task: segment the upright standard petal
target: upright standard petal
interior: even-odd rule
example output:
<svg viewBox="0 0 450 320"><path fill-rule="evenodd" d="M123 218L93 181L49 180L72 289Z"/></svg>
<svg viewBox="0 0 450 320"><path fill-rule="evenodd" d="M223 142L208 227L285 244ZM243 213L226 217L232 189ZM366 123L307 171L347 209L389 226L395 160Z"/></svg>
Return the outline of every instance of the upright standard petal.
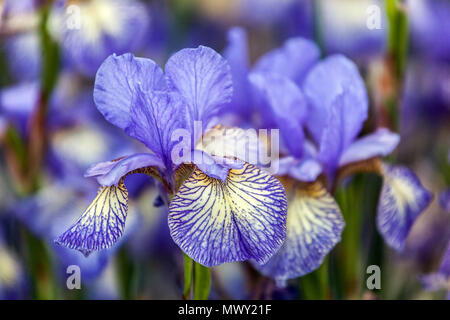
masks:
<svg viewBox="0 0 450 320"><path fill-rule="evenodd" d="M340 240L343 229L345 224L339 208L334 199L320 183L305 184L290 182L290 186L286 187L288 198L287 238L280 250L264 265L254 265L265 275L274 278L279 286L283 286L288 279L295 278L311 272L318 268L322 263L325 257Z"/></svg>
<svg viewBox="0 0 450 320"><path fill-rule="evenodd" d="M197 49L184 49L174 54L166 63L165 70L170 85L173 89L177 90L186 101L189 108L188 114L191 126L194 121L203 121L203 130L207 127L209 120L219 112L223 106L230 103L233 94L232 81L232 77L229 64L216 52L212 49L200 45Z"/></svg>
<svg viewBox="0 0 450 320"><path fill-rule="evenodd" d="M263 56L255 63L255 71L260 72L266 72L279 74L287 77L299 85L300 85L311 67L317 62L320 57L320 53L319 49L315 43L309 40L301 38L291 38L280 48L274 49Z"/></svg>
<svg viewBox="0 0 450 320"><path fill-rule="evenodd" d="M172 238L183 251L197 262L209 267L224 263L252 259L264 264L281 246L286 236L286 222L287 202L283 186L277 179L265 173L253 165L245 164L243 168L230 170L226 182L211 178L198 169L186 180L172 200L169 210L169 227Z"/></svg>
<svg viewBox="0 0 450 320"><path fill-rule="evenodd" d="M249 116L252 110L249 92L250 84L249 86L248 75L250 69L249 52L248 53L247 36L245 30L239 27L235 27L230 29L227 35L228 43L223 53L224 57L226 58L230 65L232 75L233 87L233 96L231 106L232 111L244 116Z"/></svg>
<svg viewBox="0 0 450 320"><path fill-rule="evenodd" d="M379 156L387 156L396 148L400 140L400 136L385 128L380 128L375 132L357 140L348 147L343 153L339 161L339 166L343 166L352 163L365 160Z"/></svg>
<svg viewBox="0 0 450 320"><path fill-rule="evenodd" d="M420 214L429 204L432 198L432 194L424 188L415 174L407 168L402 166L392 166L384 164L382 169L383 177L383 184L378 205L377 222L379 231L388 245L399 251L403 249L405 241L409 233L414 222Z"/></svg>
<svg viewBox="0 0 450 320"><path fill-rule="evenodd" d="M361 128L362 122L356 123L354 119L358 119L362 120L364 117L361 113L361 108L355 104L356 98L350 90L343 89L342 93L336 96L336 97L332 103L327 118L326 125L322 132L320 143L319 158L330 179L331 180L339 164L340 158L344 152L351 144Z"/></svg>
<svg viewBox="0 0 450 320"><path fill-rule="evenodd" d="M322 133L328 125L328 118L331 108L337 97L345 92L351 99L343 111L343 115L345 119L345 125L342 129L345 140L352 142L356 137L360 131L368 113L368 99L365 86L357 67L352 61L340 55L333 55L320 62L312 68L305 80L302 88L308 101L308 116L306 124L316 143L320 143L322 137Z"/></svg>
<svg viewBox="0 0 450 320"><path fill-rule="evenodd" d="M152 60L143 58L136 58L132 54L128 53L120 56L111 55L101 65L97 72L94 89L94 100L98 109L108 121L120 128L123 129L130 125L130 111L133 99L139 86L146 92L153 90L162 90L166 89L166 85L162 69Z"/></svg>
<svg viewBox="0 0 450 320"><path fill-rule="evenodd" d="M280 130L283 140L291 155L298 158L302 156L304 134L302 125L306 116L307 106L303 94L297 85L286 77L280 74L262 73L251 73L250 80L260 94L263 102L267 107L268 112L265 116L271 119Z"/></svg>
<svg viewBox="0 0 450 320"><path fill-rule="evenodd" d="M171 157L172 149L177 142L171 138L174 130L186 128L186 119L185 104L179 94L171 92L151 91L144 91L142 87L136 90L132 105L130 109L130 124L125 128L125 132L143 143L161 159L168 170L172 169L172 164Z"/></svg>
<svg viewBox="0 0 450 320"><path fill-rule="evenodd" d="M128 207L128 192L122 180L117 186L104 187L100 188L98 194L91 204L76 223L60 236L56 239L56 243L72 249L80 250L86 257L93 251L111 248L120 238L124 231Z"/></svg>

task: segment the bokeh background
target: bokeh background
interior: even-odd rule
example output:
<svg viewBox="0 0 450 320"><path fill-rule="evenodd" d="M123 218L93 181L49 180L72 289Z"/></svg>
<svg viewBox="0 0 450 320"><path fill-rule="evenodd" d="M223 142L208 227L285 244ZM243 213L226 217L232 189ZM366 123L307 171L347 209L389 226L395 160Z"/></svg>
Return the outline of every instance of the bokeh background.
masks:
<svg viewBox="0 0 450 320"><path fill-rule="evenodd" d="M310 38L319 45L324 56L334 53L342 53L356 62L365 81L370 96L370 115L364 130L384 125L401 134L401 142L394 155L397 162L409 166L434 195L432 203L416 222L402 253L393 252L384 245L374 226L377 197L380 186L379 178L369 175L360 175L337 191L337 198L348 224L355 220L361 228L344 230L343 239L328 257L323 266L311 274L289 282L287 288L277 288L272 281L260 275L248 263L234 263L213 268L211 299L253 299L440 299L446 296L446 288L426 288L422 282L423 276L438 270L450 236L450 152L450 1L440 0L379 1L373 0L123 0L36 1L30 0L0 0L0 299L181 299L183 281L183 258L180 250L170 238L167 223L167 209L160 205L155 183L146 176L134 175L126 180L131 197L130 212L124 237L113 249L95 253L86 259L81 253L55 245L53 241L81 214L96 194L97 182L82 175L91 164L138 152L143 147L104 120L93 104L92 93L96 70L108 55L128 52L153 59L162 66L172 53L186 47L208 46L223 53L235 27L240 26L247 32L250 64L267 51L280 46L291 37ZM382 290L365 290L366 266L378 264L382 271ZM82 290L69 290L66 286L68 265L79 265L82 271ZM79 32L77 13L83 21L83 32ZM394 2L395 11L388 10Z"/></svg>

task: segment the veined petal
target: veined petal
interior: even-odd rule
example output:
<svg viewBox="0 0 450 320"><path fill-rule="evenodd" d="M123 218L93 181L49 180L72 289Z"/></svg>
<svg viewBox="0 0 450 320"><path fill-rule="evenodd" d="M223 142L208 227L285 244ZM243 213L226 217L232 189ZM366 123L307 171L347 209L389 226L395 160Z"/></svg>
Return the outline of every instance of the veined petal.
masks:
<svg viewBox="0 0 450 320"><path fill-rule="evenodd" d="M401 166L392 166L384 164L382 169L383 175L383 183L378 206L377 223L379 231L388 245L399 251L403 249L405 241L414 222L420 214L428 205L432 198L432 194L424 188L415 174L408 168Z"/></svg>
<svg viewBox="0 0 450 320"><path fill-rule="evenodd" d="M342 129L342 134L347 144L353 141L359 133L368 114L368 99L366 89L362 78L355 63L341 55L332 55L317 64L313 67L304 81L302 88L308 101L308 117L306 124L316 143L320 143L323 131L327 126L328 116L332 106L338 96L342 94L346 91L346 95L351 99L344 106L343 113L345 121L345 125Z"/></svg>
<svg viewBox="0 0 450 320"><path fill-rule="evenodd" d="M93 251L110 248L119 240L122 235L124 230L128 207L128 192L122 180L117 186L101 187L96 197L77 222L64 233L56 239L56 243L72 249L80 250L86 257Z"/></svg>
<svg viewBox="0 0 450 320"><path fill-rule="evenodd" d="M197 262L209 267L223 263L253 259L260 263L266 262L280 247L285 239L287 202L283 186L277 179L265 173L253 165L245 164L243 169L231 169L225 182L209 177L197 168L184 183L172 200L169 210L169 227L172 238L183 251Z"/></svg>
<svg viewBox="0 0 450 320"><path fill-rule="evenodd" d="M339 161L344 151L349 147L360 130L362 126L363 120L367 116L363 116L361 107L355 104L358 100L355 95L351 91L344 88L341 94L337 95L331 105L327 115L326 125L322 132L320 143L320 148L318 157L329 177L333 176L339 164Z"/></svg>
<svg viewBox="0 0 450 320"><path fill-rule="evenodd" d="M339 208L334 199L319 182L312 184L307 184L291 183L291 187L287 187L288 201L287 234L286 240L280 250L264 265L254 265L260 272L275 279L280 286L283 286L286 280L304 275L311 272L319 267L322 263L325 257L331 250L341 240L341 234L345 224Z"/></svg>
<svg viewBox="0 0 450 320"><path fill-rule="evenodd" d="M146 92L153 90L164 90L166 87L163 71L154 61L144 58L136 58L132 54L128 53L120 56L111 55L101 65L97 72L94 89L94 100L98 109L108 121L120 128L124 129L130 125L131 119L131 115L130 111L133 98L139 85Z"/></svg>
<svg viewBox="0 0 450 320"><path fill-rule="evenodd" d="M339 166L343 166L355 162L366 160L373 157L380 156L387 156L396 148L400 140L400 136L385 128L380 128L375 132L357 140L348 147L343 153L339 162Z"/></svg>
<svg viewBox="0 0 450 320"><path fill-rule="evenodd" d="M212 49L201 45L197 48L183 49L171 56L164 68L170 84L173 89L177 90L186 101L189 107L189 117L191 125L196 121L203 121L203 129L206 128L209 121L213 117L218 114L222 107L230 102L233 94L232 81L232 77L228 62Z"/></svg>
<svg viewBox="0 0 450 320"><path fill-rule="evenodd" d="M260 94L263 102L263 107L267 107L267 113L262 115L267 117L273 121L280 130L283 140L291 155L298 157L302 157L304 134L302 125L306 116L307 104L302 92L296 84L285 76L279 74L261 73L252 73L250 76L250 81Z"/></svg>
<svg viewBox="0 0 450 320"><path fill-rule="evenodd" d="M167 169L171 169L172 165L171 156L172 148L178 142L172 140L172 135L175 130L186 128L186 117L185 104L179 94L175 93L156 91L144 91L140 87L135 93L130 111L130 124L125 129L126 133L142 142L162 160Z"/></svg>
<svg viewBox="0 0 450 320"><path fill-rule="evenodd" d="M301 38L291 38L280 48L274 49L263 56L255 63L255 71L260 72L267 72L279 74L287 77L299 85L300 85L309 70L318 60L320 56L320 52L315 43L309 40Z"/></svg>
<svg viewBox="0 0 450 320"><path fill-rule="evenodd" d="M100 185L105 186L110 186L117 185L122 177L137 169L148 167L152 167L165 168L161 159L153 154L147 153L140 153L109 161L98 163L88 168L84 176L87 177L96 177ZM155 175L157 172L155 169L154 171Z"/></svg>
<svg viewBox="0 0 450 320"><path fill-rule="evenodd" d="M327 124L322 133L318 158L323 165L326 172L329 178L332 178L338 166L338 162L344 148L343 130L344 126L344 119L345 115L343 111L344 105L348 99L343 93L342 95L337 96L330 109L330 111L327 117Z"/></svg>

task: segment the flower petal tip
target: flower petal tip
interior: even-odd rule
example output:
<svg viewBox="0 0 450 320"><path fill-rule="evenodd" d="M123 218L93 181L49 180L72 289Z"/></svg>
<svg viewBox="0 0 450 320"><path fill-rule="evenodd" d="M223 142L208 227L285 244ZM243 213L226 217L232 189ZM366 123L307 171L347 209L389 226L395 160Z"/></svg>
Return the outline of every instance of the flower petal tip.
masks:
<svg viewBox="0 0 450 320"><path fill-rule="evenodd" d="M274 278L278 284L283 284L289 279L299 277L309 273L318 268L323 262L326 256L341 239L341 234L345 226L345 223L339 208L334 199L319 182L312 184L299 184L288 190L289 199L289 208L287 222L287 237L281 249L264 265L254 265L259 271L265 275Z"/></svg>
<svg viewBox="0 0 450 320"><path fill-rule="evenodd" d="M104 187L100 188L96 197L76 223L55 240L55 243L71 249L75 249L81 252L87 257L91 252L109 248L113 246L121 237L124 231L125 223L128 207L128 193L123 183L118 186Z"/></svg>

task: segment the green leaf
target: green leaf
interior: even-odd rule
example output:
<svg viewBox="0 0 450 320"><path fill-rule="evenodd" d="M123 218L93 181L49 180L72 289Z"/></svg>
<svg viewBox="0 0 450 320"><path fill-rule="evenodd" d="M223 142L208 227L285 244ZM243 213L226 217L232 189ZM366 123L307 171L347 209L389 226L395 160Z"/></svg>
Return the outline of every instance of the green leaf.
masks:
<svg viewBox="0 0 450 320"><path fill-rule="evenodd" d="M405 70L408 47L408 40L409 36L408 27L408 18L407 13L402 3L398 0L386 0L386 10L389 23L389 31L388 35L389 43L389 50L394 60L396 73L398 78L402 78Z"/></svg>
<svg viewBox="0 0 450 320"><path fill-rule="evenodd" d="M192 280L193 274L193 260L184 253L183 252L184 262L184 287L183 298L187 300L188 299L190 299L191 295Z"/></svg>
<svg viewBox="0 0 450 320"><path fill-rule="evenodd" d="M210 289L211 279L210 269L198 263L194 262L194 300L207 300L209 296Z"/></svg>

